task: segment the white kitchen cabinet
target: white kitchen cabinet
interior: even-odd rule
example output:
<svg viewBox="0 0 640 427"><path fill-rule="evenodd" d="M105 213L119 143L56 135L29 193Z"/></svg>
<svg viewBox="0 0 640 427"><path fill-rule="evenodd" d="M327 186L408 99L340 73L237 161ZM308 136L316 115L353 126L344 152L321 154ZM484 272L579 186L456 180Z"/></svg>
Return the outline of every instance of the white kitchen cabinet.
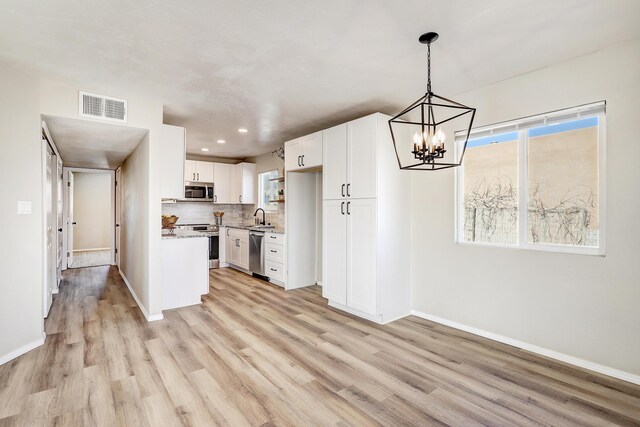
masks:
<svg viewBox="0 0 640 427"><path fill-rule="evenodd" d="M346 197L347 171L347 124L343 124L323 131L323 198L326 200L341 199Z"/></svg>
<svg viewBox="0 0 640 427"><path fill-rule="evenodd" d="M229 204L234 203L232 191L232 181L234 166L235 165L223 163L214 163L213 166L214 199L214 203L219 204Z"/></svg>
<svg viewBox="0 0 640 427"><path fill-rule="evenodd" d="M228 228L227 247L226 253L227 263L234 265L243 269L248 270L249 266L249 230Z"/></svg>
<svg viewBox="0 0 640 427"><path fill-rule="evenodd" d="M285 143L285 170L290 171L311 169L321 167L323 159L323 138L322 131L321 131Z"/></svg>
<svg viewBox="0 0 640 427"><path fill-rule="evenodd" d="M376 113L340 126L324 131L323 186L323 296L329 300L329 305L375 322L386 323L410 314L411 306L410 247L411 237L410 222L410 174L399 169L388 126L389 117Z"/></svg>
<svg viewBox="0 0 640 427"><path fill-rule="evenodd" d="M161 175L161 198L166 199L178 199L184 197L185 155L185 128L168 125L163 125L162 134L161 167L163 172Z"/></svg>
<svg viewBox="0 0 640 427"><path fill-rule="evenodd" d="M285 267L286 263L286 254L285 247L286 237L284 234L267 232L264 237L265 251L265 275L270 278L271 282L280 286L285 287L286 283L286 271Z"/></svg>
<svg viewBox="0 0 640 427"><path fill-rule="evenodd" d="M379 171L377 167L378 147L381 139L386 139L384 133L390 131L380 126L384 119L383 115L374 114L334 127L323 132L324 141L323 156L323 200L340 199L375 198L377 194L377 183Z"/></svg>
<svg viewBox="0 0 640 427"><path fill-rule="evenodd" d="M161 242L162 270L161 278L162 288L162 309L167 310L201 303L201 295L209 293L209 275L208 242L206 236L191 238L163 238Z"/></svg>
<svg viewBox="0 0 640 427"><path fill-rule="evenodd" d="M190 160L186 160L184 170L184 181L193 182L200 182L209 183L213 182L214 178L214 172L213 163L209 162Z"/></svg>
<svg viewBox="0 0 640 427"><path fill-rule="evenodd" d="M323 203L323 257L324 265L331 268L326 268L323 272L323 296L331 301L346 305L347 295L347 232L346 201L340 200L330 200Z"/></svg>
<svg viewBox="0 0 640 427"><path fill-rule="evenodd" d="M233 203L248 204L256 204L256 164L243 162L233 166L231 185L232 191L232 197Z"/></svg>

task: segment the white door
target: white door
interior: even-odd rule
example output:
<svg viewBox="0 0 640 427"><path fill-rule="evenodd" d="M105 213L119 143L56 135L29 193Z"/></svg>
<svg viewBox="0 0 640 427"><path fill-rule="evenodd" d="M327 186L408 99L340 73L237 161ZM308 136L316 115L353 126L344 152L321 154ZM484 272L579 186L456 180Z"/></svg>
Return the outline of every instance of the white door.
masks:
<svg viewBox="0 0 640 427"><path fill-rule="evenodd" d="M242 170L242 164L232 165L231 170L230 196L232 203L236 204L242 202L242 179L243 175Z"/></svg>
<svg viewBox="0 0 640 427"><path fill-rule="evenodd" d="M115 222L116 220L115 229L115 244L116 264L120 269L121 243L121 226L122 222L121 205L121 196L122 198L121 189L121 168L116 169L115 206Z"/></svg>
<svg viewBox="0 0 640 427"><path fill-rule="evenodd" d="M184 173L184 181L194 182L197 181L196 176L196 161L190 160L185 160Z"/></svg>
<svg viewBox="0 0 640 427"><path fill-rule="evenodd" d="M323 202L323 253L322 257L323 261L323 270L322 274L323 282L323 296L331 301L344 305L346 305L347 299L347 233L346 200L331 200Z"/></svg>
<svg viewBox="0 0 640 427"><path fill-rule="evenodd" d="M73 251L74 229L75 224L74 217L74 173L70 171L68 173L67 200L68 205L67 214L67 266L71 267L73 263Z"/></svg>
<svg viewBox="0 0 640 427"><path fill-rule="evenodd" d="M213 181L214 185L214 203L223 204L228 204L233 203L231 191L232 177L232 173L234 165L222 163L214 163L214 177Z"/></svg>
<svg viewBox="0 0 640 427"><path fill-rule="evenodd" d="M210 183L214 182L214 166L212 162L196 161L196 175L197 181L201 182Z"/></svg>
<svg viewBox="0 0 640 427"><path fill-rule="evenodd" d="M348 123L348 130L347 159L348 163L347 182L348 186L347 191L348 196L352 198L376 198L376 170L377 148L377 115L372 115Z"/></svg>
<svg viewBox="0 0 640 427"><path fill-rule="evenodd" d="M376 251L376 199L356 199L347 201L347 305L353 308L372 315L377 315Z"/></svg>
<svg viewBox="0 0 640 427"><path fill-rule="evenodd" d="M301 163L304 169L322 166L323 156L323 140L322 131L302 137L303 142Z"/></svg>
<svg viewBox="0 0 640 427"><path fill-rule="evenodd" d="M62 271L64 267L64 245L63 238L64 216L64 196L63 191L64 187L63 172L63 165L61 160L57 158L56 181L56 207L57 249L57 257L56 261L57 273L57 286L59 286L62 276Z"/></svg>
<svg viewBox="0 0 640 427"><path fill-rule="evenodd" d="M323 199L328 200L340 199L346 197L347 169L347 125L343 124L327 130L323 132Z"/></svg>
<svg viewBox="0 0 640 427"><path fill-rule="evenodd" d="M302 165L301 163L303 152L301 139L297 139L285 143L285 171L291 171L295 170L302 169Z"/></svg>
<svg viewBox="0 0 640 427"><path fill-rule="evenodd" d="M55 219L53 209L54 204L53 195L53 185L54 180L53 175L54 156L46 140L42 140L45 145L45 183L44 194L46 253L44 259L45 275L44 298L44 317L47 317L52 303L52 293L55 288L56 278L55 262L54 229Z"/></svg>

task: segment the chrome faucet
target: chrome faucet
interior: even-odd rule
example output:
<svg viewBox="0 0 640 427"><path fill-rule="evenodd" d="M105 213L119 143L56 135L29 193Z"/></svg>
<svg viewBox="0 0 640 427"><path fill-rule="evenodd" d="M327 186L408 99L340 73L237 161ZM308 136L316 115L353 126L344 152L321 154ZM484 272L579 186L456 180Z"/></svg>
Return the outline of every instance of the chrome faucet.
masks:
<svg viewBox="0 0 640 427"><path fill-rule="evenodd" d="M258 212L258 211L262 211L262 222L261 220L260 225L266 225L265 214L265 213L264 209L260 208L258 208L254 213L254 217L256 217Z"/></svg>

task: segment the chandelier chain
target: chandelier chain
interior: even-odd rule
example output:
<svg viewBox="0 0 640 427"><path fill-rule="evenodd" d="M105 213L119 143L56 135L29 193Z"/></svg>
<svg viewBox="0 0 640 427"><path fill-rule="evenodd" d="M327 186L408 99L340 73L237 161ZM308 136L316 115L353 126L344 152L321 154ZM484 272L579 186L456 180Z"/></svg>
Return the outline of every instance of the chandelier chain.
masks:
<svg viewBox="0 0 640 427"><path fill-rule="evenodd" d="M428 43L427 46L427 93L430 94L431 92L431 58L430 43Z"/></svg>

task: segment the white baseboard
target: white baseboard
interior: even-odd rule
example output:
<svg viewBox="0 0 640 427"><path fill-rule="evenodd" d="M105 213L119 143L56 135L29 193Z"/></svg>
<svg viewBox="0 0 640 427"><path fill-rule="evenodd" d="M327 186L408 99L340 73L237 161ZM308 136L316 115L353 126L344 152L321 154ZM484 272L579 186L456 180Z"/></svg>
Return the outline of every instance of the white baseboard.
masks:
<svg viewBox="0 0 640 427"><path fill-rule="evenodd" d="M111 250L111 248L110 247L107 247L103 248L97 248L79 249L75 249L74 248L73 253L82 252L87 252L100 251Z"/></svg>
<svg viewBox="0 0 640 427"><path fill-rule="evenodd" d="M30 351L44 344L45 339L46 335L43 331L42 337L39 339L26 344L4 355L0 356L0 366Z"/></svg>
<svg viewBox="0 0 640 427"><path fill-rule="evenodd" d="M162 313L153 315L149 315L144 306L140 301L137 295L131 286L123 272L118 268L119 273L129 290L135 301L145 317L148 322L156 321L161 320L164 318Z"/></svg>
<svg viewBox="0 0 640 427"><path fill-rule="evenodd" d="M528 351L579 367L606 375L632 383L640 385L640 375L634 374L589 361L535 345L524 342L466 325L462 324L412 309L411 313L418 317L438 323L476 335L506 344Z"/></svg>

